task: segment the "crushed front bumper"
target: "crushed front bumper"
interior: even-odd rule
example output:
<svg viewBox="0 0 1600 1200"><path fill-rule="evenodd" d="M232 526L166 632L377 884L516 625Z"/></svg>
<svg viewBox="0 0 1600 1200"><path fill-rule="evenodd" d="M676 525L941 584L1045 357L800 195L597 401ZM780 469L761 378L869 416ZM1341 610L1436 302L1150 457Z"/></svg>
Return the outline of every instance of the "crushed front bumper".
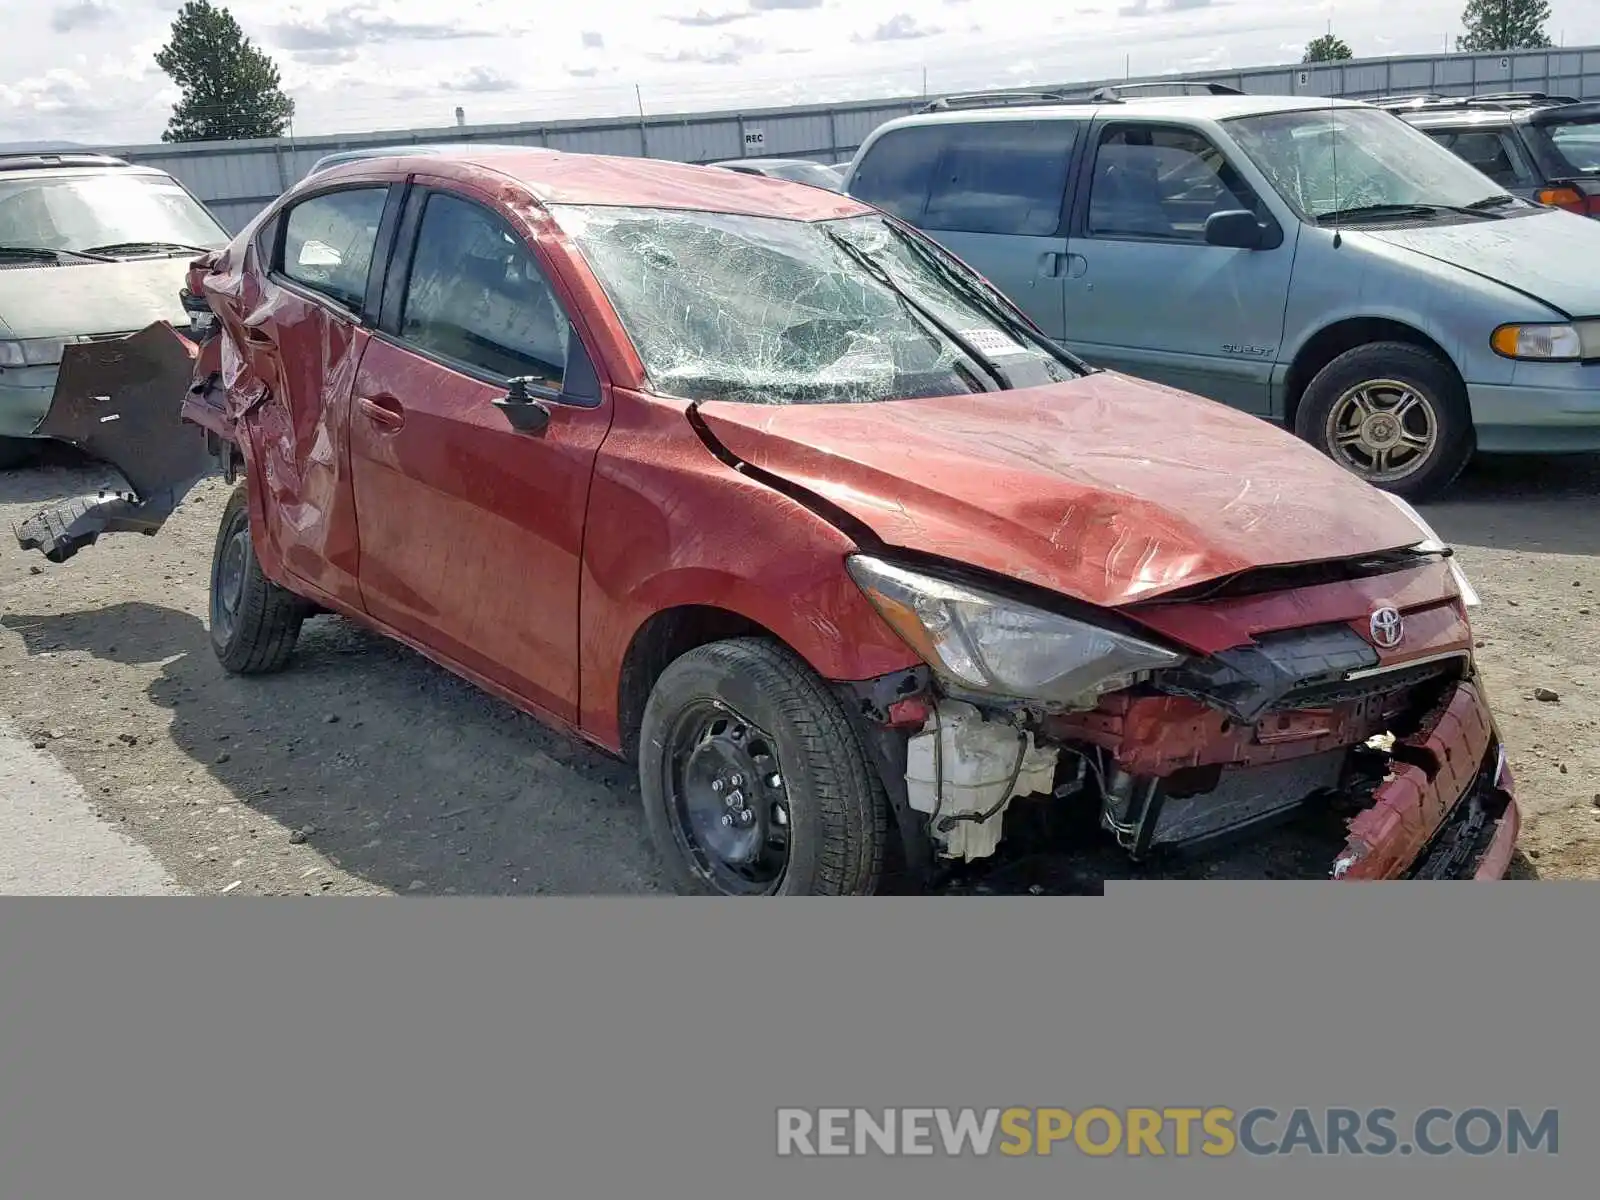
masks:
<svg viewBox="0 0 1600 1200"><path fill-rule="evenodd" d="M1373 802L1350 822L1348 843L1333 865L1332 878L1346 880L1473 878L1503 878L1521 821L1514 797L1514 783L1479 682L1474 679L1458 683L1418 735L1395 744L1390 776L1373 791Z"/></svg>

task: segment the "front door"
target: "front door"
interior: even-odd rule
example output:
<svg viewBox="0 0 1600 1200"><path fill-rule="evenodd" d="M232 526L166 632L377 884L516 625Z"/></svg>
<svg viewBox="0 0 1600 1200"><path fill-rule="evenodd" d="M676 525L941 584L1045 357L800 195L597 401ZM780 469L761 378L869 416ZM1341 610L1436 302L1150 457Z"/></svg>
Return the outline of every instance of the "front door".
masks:
<svg viewBox="0 0 1600 1200"><path fill-rule="evenodd" d="M579 575L590 475L610 418L590 358L551 287L525 233L513 227L486 197L463 193L457 185L420 180L407 199L379 328L355 379L351 437L352 470L360 536L360 586L368 611L398 631L565 720L577 715ZM534 378L562 394L542 435L518 432L493 402L506 396L512 377Z"/></svg>
<svg viewBox="0 0 1600 1200"><path fill-rule="evenodd" d="M1191 128L1118 120L1097 127L1092 164L1079 176L1087 193L1074 203L1065 296L1066 341L1089 362L1189 391L1262 415L1270 413L1272 373L1282 335L1299 225L1284 231L1221 151L1202 133ZM1275 231L1275 244L1254 251L1207 245L1203 229L1212 213L1240 209L1252 210Z"/></svg>

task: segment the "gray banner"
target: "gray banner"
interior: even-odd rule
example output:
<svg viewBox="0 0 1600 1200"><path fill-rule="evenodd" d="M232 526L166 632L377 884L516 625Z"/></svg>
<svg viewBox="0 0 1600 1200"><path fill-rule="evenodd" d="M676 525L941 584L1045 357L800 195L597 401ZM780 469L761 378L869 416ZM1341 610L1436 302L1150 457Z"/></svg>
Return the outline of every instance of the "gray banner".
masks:
<svg viewBox="0 0 1600 1200"><path fill-rule="evenodd" d="M1594 1035L1600 888L1472 885L1113 884L1100 899L811 901L761 905L690 901L417 899L236 905L163 899L0 901L1 1195L23 1198L459 1197L688 1195L703 1198L1184 1197L1348 1197L1356 1188L1409 1199L1594 1196L1600 1050ZM1075 1118L1088 1109L1229 1111L1236 1145L1225 1155L1168 1152L1096 1157L1065 1136L1049 1155L1005 1153L946 1155L932 1114L932 1155L779 1156L779 1109L862 1108L881 1121L884 1109L1059 1109ZM1393 1112L1391 1153L1251 1153L1243 1147L1242 1115L1269 1108L1248 1133L1255 1147L1281 1145L1294 1109L1322 1128L1329 1108ZM1559 1136L1508 1154L1510 1122L1534 1124L1555 1109ZM1401 1152L1423 1110L1444 1110L1429 1130L1450 1153ZM1106 1140L1107 1121L1095 1118L1089 1145Z"/></svg>

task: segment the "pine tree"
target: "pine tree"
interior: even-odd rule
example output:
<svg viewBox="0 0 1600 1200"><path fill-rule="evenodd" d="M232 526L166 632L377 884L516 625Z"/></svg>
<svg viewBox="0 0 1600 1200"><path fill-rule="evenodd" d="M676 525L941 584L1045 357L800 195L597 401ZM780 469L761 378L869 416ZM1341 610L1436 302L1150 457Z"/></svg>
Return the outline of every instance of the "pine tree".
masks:
<svg viewBox="0 0 1600 1200"><path fill-rule="evenodd" d="M1347 43L1330 32L1314 39L1306 46L1302 62L1307 63L1317 63L1344 60L1353 58L1353 52Z"/></svg>
<svg viewBox="0 0 1600 1200"><path fill-rule="evenodd" d="M1498 51L1547 47L1553 43L1543 29L1550 16L1549 0L1468 0L1462 17L1467 33L1457 38L1457 49L1464 52Z"/></svg>
<svg viewBox="0 0 1600 1200"><path fill-rule="evenodd" d="M251 43L229 11L206 0L187 0L175 19L169 41L155 56L157 64L183 91L161 140L172 142L278 137L284 134L294 113L294 101L281 91L279 70L270 57Z"/></svg>

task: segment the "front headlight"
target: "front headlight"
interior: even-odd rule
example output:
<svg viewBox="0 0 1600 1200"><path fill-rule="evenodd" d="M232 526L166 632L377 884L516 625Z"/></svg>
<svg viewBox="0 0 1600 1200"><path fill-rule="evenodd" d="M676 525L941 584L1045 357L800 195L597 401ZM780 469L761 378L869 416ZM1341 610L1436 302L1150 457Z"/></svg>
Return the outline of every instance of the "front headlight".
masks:
<svg viewBox="0 0 1600 1200"><path fill-rule="evenodd" d="M1591 320L1572 323L1514 324L1497 327L1491 338L1491 346L1500 355L1513 359L1539 361L1575 361L1600 358L1600 321Z"/></svg>
<svg viewBox="0 0 1600 1200"><path fill-rule="evenodd" d="M76 339L30 339L19 341L0 341L0 367L21 367L59 364L62 360L65 345Z"/></svg>
<svg viewBox="0 0 1600 1200"><path fill-rule="evenodd" d="M901 568L867 556L855 555L846 560L850 574L890 625L942 678L960 690L1067 704L1128 685L1139 673L1179 663L1183 655L1128 636Z"/></svg>
<svg viewBox="0 0 1600 1200"><path fill-rule="evenodd" d="M1447 555L1446 561L1453 578L1457 585L1463 604L1468 607L1479 606L1480 599L1455 557L1452 550L1422 516L1404 499L1391 493L1382 493L1409 518L1424 538L1411 548L1421 553Z"/></svg>

